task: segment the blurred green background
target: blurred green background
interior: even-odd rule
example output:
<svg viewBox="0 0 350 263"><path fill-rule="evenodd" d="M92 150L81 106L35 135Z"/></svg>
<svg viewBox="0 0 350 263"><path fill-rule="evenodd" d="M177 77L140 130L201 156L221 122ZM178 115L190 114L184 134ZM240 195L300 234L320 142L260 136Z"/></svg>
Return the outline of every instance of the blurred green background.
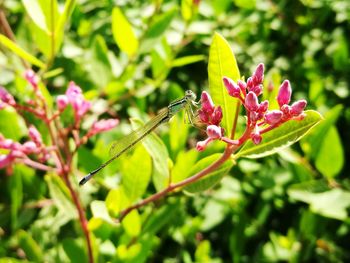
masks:
<svg viewBox="0 0 350 263"><path fill-rule="evenodd" d="M87 211L97 262L340 262L350 261L350 222L349 218L350 196L349 166L350 132L349 86L350 72L349 46L350 42L350 2L346 0L254 1L234 0L131 1L83 0L77 1L70 18L65 24L62 45L57 45L55 53L50 52L49 40L40 27L42 17L38 16L35 3L48 7L53 1L6 1L0 1L0 6L14 33L19 46L44 62L49 68L40 72L52 97L65 92L68 82L73 80L82 88L86 97L94 103L93 113L107 112L104 116L117 116L122 123L112 131L93 138L80 150L76 159L77 172L71 175L74 182L108 158L108 143L130 130L129 117L137 117L145 120L189 89L198 94L208 89L207 70L209 47L215 30L223 35L232 47L242 76L249 76L259 63L265 63L265 85L276 88L285 79L289 79L293 88L293 101L305 97L308 101L308 109L314 109L322 113L326 119L298 144L273 156L257 160L241 159L221 182L210 190L193 196L177 193L141 210L141 231L134 236L133 230L103 220L103 205L109 190L115 188L128 160L122 158L90 184L78 191ZM0 262L16 262L16 259L37 262L82 262L87 260L85 242L72 203L56 178L17 164L11 176L6 176L4 170L0 171L0 258ZM194 149L195 141L203 138L203 134L183 123L182 115L157 131L169 153L169 165L185 170L202 158L223 149L220 143L199 154ZM26 100L30 93L22 76L25 69L18 56L0 44L0 85L5 87L20 101ZM10 138L19 140L27 134L18 117L0 110L0 132ZM137 44L118 38L113 22L120 13L128 20L138 40ZM58 1L58 10L62 11L65 1ZM153 187L148 187L146 195L156 192ZM29 122L39 123L29 117Z"/></svg>

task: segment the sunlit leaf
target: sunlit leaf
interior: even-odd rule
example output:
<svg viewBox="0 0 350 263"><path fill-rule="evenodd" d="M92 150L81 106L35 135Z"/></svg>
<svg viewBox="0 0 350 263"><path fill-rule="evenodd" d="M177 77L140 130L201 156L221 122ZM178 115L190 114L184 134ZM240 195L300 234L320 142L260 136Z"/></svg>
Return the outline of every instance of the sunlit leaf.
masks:
<svg viewBox="0 0 350 263"><path fill-rule="evenodd" d="M324 140L321 147L319 151L315 162L317 169L321 172L326 176L330 178L338 174L341 170L344 164L344 152L341 140L337 130L335 126L332 126L329 130L324 136Z"/></svg>
<svg viewBox="0 0 350 263"><path fill-rule="evenodd" d="M112 217L117 217L122 210L126 208L130 205L130 201L128 199L126 195L123 187L118 187L118 188L110 190L107 196L105 201L108 212L110 213Z"/></svg>
<svg viewBox="0 0 350 263"><path fill-rule="evenodd" d="M88 262L87 256L86 253L83 248L81 242L77 242L79 241L76 239L71 238L67 239L64 239L62 243L63 249L64 251L67 255L71 263L72 262Z"/></svg>
<svg viewBox="0 0 350 263"><path fill-rule="evenodd" d="M324 140L324 136L328 133L329 129L335 124L343 109L343 106L339 104L331 109L330 111L325 114L324 122L323 120L316 128L312 130L309 135L301 140L301 146L303 150L310 158L315 159L319 153L322 146Z"/></svg>
<svg viewBox="0 0 350 263"><path fill-rule="evenodd" d="M55 52L56 54L62 44L65 28L65 26L67 22L71 16L76 4L76 0L66 0L65 3L63 12L59 17L57 24L55 28L55 41L56 39L55 46Z"/></svg>
<svg viewBox="0 0 350 263"><path fill-rule="evenodd" d="M199 152L193 149L192 150L185 152L180 152L177 156L176 161L173 168L171 172L171 178L173 183L175 183L183 180L189 176L190 175L190 171L189 167L192 167L195 163L197 159L198 153Z"/></svg>
<svg viewBox="0 0 350 263"><path fill-rule="evenodd" d="M212 187L221 180L224 175L226 175L233 165L233 160L229 159L218 168L213 171L197 181L189 185L184 188L185 191L191 193L195 193L204 191ZM212 155L202 159L193 166L190 170L190 176L192 176L196 174L206 168L213 163L219 159L222 154L214 154Z"/></svg>
<svg viewBox="0 0 350 263"><path fill-rule="evenodd" d="M294 199L310 204L310 209L314 212L322 215L326 217L333 218L341 220L345 220L348 216L347 212L347 208L350 207L350 192L343 190L339 188L331 189L329 191L319 192L312 192L306 188L307 186L304 184L300 185L296 185L292 187L288 190L288 194Z"/></svg>
<svg viewBox="0 0 350 263"><path fill-rule="evenodd" d="M181 12L182 16L185 21L188 21L192 19L194 6L194 1L192 0L181 0Z"/></svg>
<svg viewBox="0 0 350 263"><path fill-rule="evenodd" d="M126 216L125 217L122 222L122 225L124 229L128 235L134 237L139 235L141 231L141 218L137 210L133 210Z"/></svg>
<svg viewBox="0 0 350 263"><path fill-rule="evenodd" d="M116 42L120 49L126 53L130 56L132 56L136 54L139 45L138 40L132 28L132 27L122 12L118 7L114 7L113 11L112 12L112 31L115 42Z"/></svg>
<svg viewBox="0 0 350 263"><path fill-rule="evenodd" d="M210 94L215 104L221 106L223 111L223 115L222 126L225 130L226 134L230 134L235 120L236 112L239 108L238 105L240 104L239 100L229 96L227 91L223 83L222 78L226 76L236 81L240 80L240 75L236 60L230 46L224 38L219 34L215 33L212 43L210 47L209 58L208 72L209 82L209 86Z"/></svg>
<svg viewBox="0 0 350 263"><path fill-rule="evenodd" d="M141 146L136 148L132 155L125 160L122 164L121 170L122 174L122 183L124 187L125 193L128 197L131 202L135 201L143 195L146 190L151 178L152 168L152 162L151 158L149 154L144 147Z"/></svg>
<svg viewBox="0 0 350 263"><path fill-rule="evenodd" d="M195 63L197 62L202 61L206 58L205 57L204 55L192 55L190 56L186 56L178 58L177 58L172 62L172 66L175 67L181 67L190 64Z"/></svg>
<svg viewBox="0 0 350 263"><path fill-rule="evenodd" d="M301 139L310 129L316 125L322 120L322 116L316 111L309 110L305 112L306 116L302 121L291 120L272 130L262 135L262 141L260 144L256 145L250 140L246 142L246 143L238 153L236 157L258 158L270 155L275 153L281 149L289 146Z"/></svg>
<svg viewBox="0 0 350 263"><path fill-rule="evenodd" d="M5 138L12 139L17 141L21 139L23 136L27 135L27 129L25 125L24 121L16 112L13 108L7 107L4 109L0 110L0 119L2 120L6 120L6 122L4 121L0 121L0 130L2 134ZM8 123L12 123L9 126Z"/></svg>
<svg viewBox="0 0 350 263"><path fill-rule="evenodd" d="M156 187L157 191L159 191L163 189L167 186L169 182L169 178L168 159L169 157L167 149L162 140L154 133L150 133L142 142L142 143L148 152L151 156L153 161L153 172L152 177L154 186ZM133 128L135 129L143 125L141 121L134 119L132 120Z"/></svg>
<svg viewBox="0 0 350 263"><path fill-rule="evenodd" d="M39 0L22 0L22 2L28 14L38 27L47 32L48 30L49 32L49 26L47 25L47 21L43 10L42 9L41 5Z"/></svg>
<svg viewBox="0 0 350 263"><path fill-rule="evenodd" d="M45 67L45 63L41 61L24 50L11 40L9 39L5 36L1 34L0 35L0 43L9 49L21 58L32 64L41 68L43 68Z"/></svg>

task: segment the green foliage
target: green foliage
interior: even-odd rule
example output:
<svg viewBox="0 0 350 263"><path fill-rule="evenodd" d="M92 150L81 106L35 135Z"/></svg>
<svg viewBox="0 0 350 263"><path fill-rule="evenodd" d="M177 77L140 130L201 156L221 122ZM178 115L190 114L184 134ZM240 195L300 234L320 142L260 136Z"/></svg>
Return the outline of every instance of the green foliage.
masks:
<svg viewBox="0 0 350 263"><path fill-rule="evenodd" d="M348 175L350 142L348 136L350 127L349 92L349 1L245 1L241 0L163 1L49 1L42 0L18 1L1 1L1 14L5 14L15 36L14 40L1 27L0 42L0 82L18 101L26 102L35 95L23 76L24 70L29 63L43 80L39 87L48 103L49 111L54 111L56 95L64 94L69 81L76 81L93 105L90 117L82 121L79 137L86 134L92 122L98 118L113 116L121 121L114 130L90 138L71 161L73 169L69 179L86 212L95 262L348 262L350 258L348 250L350 191ZM229 137L233 126L237 124L236 140L245 122L239 102L228 95L222 83L223 75L235 79L246 79L260 62L265 63L264 98L269 100L271 109L277 109L276 97L280 83L285 79L290 79L293 89L292 101L302 98L309 100L305 120L289 122L264 135L261 145L254 145L250 140L232 157L216 170L195 183L173 192L126 215L121 223L117 220L125 209L153 195L202 171L222 156L224 143L219 142L202 152L195 151L195 143L206 135L186 123L182 114L173 118L169 124L162 125L139 145L114 162L81 189L77 183L81 177L108 159L108 150L111 142L139 126L172 101L183 96L185 90L190 89L200 96L201 91L208 89L215 103L223 108L225 135ZM19 164L0 170L0 262L88 262L86 239L79 223L79 216L66 182L56 171L44 172ZM32 115L7 107L0 111L0 133L7 138L23 143L28 137L27 123L36 125L49 144L49 131ZM65 127L73 125L73 110L69 106L60 117ZM72 139L58 143L71 145ZM281 150L300 139L299 143ZM8 152L2 149L0 158ZM55 160L48 164L54 166Z"/></svg>

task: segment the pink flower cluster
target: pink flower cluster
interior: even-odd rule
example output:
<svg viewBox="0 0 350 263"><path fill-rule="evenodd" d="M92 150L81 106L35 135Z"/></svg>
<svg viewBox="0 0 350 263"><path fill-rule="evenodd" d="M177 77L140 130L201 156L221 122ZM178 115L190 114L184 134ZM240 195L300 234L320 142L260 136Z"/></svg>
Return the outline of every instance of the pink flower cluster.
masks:
<svg viewBox="0 0 350 263"><path fill-rule="evenodd" d="M18 142L12 141L14 140L4 138L0 132L0 149L8 150L8 154L0 155L0 168L4 168L6 166L10 165L16 161L16 159L21 160L25 162L29 160L28 155L32 154L36 154L40 162L46 162L50 157L49 149L43 143L41 135L37 129L32 125L30 125L28 130L29 134L29 140L22 144Z"/></svg>
<svg viewBox="0 0 350 263"><path fill-rule="evenodd" d="M75 150L65 149L60 149L57 147L70 147L64 144L55 144L56 141L65 142L69 140L68 136L72 136L74 140L76 148L85 143L90 137L102 132L107 131L118 125L119 121L115 119L100 120L95 122L86 134L80 137L79 135L80 123L91 107L91 103L84 98L81 88L73 82L69 83L66 93L62 95L58 95L56 99L57 109L52 114L48 109L46 102L39 88L40 79L31 69L25 72L24 77L33 89L34 93L33 99L29 100L25 105L16 102L13 96L4 88L0 86L0 111L6 107L12 107L20 114L24 111L34 114L37 118L42 120L48 126L55 127L57 129L56 133L50 132L50 136L59 136L60 138L54 137L50 139L54 146L46 146L39 131L33 125L29 125L28 130L29 140L22 144L6 138L0 133L0 148L8 152L0 156L0 169L10 165L15 162L22 162L38 169L48 170L53 168L42 164L48 161L51 157L55 157L59 151L69 152L74 155ZM72 126L64 127L59 122L60 116L70 104L74 113L74 120L72 120ZM58 158L54 158L58 171L65 165L58 162ZM35 155L38 162L31 159Z"/></svg>
<svg viewBox="0 0 350 263"><path fill-rule="evenodd" d="M229 95L240 100L246 111L247 121L246 131L244 136L237 140L233 140L223 137L223 130L219 125L222 118L222 112L220 106L215 107L208 93L203 92L201 100L202 104L199 114L201 121L207 125L207 132L208 138L204 141L197 142L197 150L203 150L210 141L219 139L229 144L237 145L241 145L247 138L251 138L255 144L259 144L262 140L262 134L274 128L291 119L300 120L304 117L304 110L307 104L306 100L300 100L295 102L291 105L289 105L291 99L292 89L289 81L285 80L281 85L278 92L277 101L279 105L279 110L269 110L269 102L266 100L259 103L258 97L263 93L264 66L261 62L257 67L252 76L248 78L246 82L238 79L237 83L227 77L223 77L223 82Z"/></svg>

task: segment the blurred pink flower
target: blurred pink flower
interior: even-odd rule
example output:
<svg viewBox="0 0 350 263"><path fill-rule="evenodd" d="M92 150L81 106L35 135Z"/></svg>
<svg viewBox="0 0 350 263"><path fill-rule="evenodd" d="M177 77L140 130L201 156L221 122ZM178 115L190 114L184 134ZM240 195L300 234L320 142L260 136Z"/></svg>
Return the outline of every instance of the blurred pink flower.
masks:
<svg viewBox="0 0 350 263"><path fill-rule="evenodd" d="M108 119L104 120L101 120L96 122L92 125L91 129L88 134L89 136L89 137L101 132L106 131L107 131L114 128L115 127L119 124L119 120L117 119Z"/></svg>

